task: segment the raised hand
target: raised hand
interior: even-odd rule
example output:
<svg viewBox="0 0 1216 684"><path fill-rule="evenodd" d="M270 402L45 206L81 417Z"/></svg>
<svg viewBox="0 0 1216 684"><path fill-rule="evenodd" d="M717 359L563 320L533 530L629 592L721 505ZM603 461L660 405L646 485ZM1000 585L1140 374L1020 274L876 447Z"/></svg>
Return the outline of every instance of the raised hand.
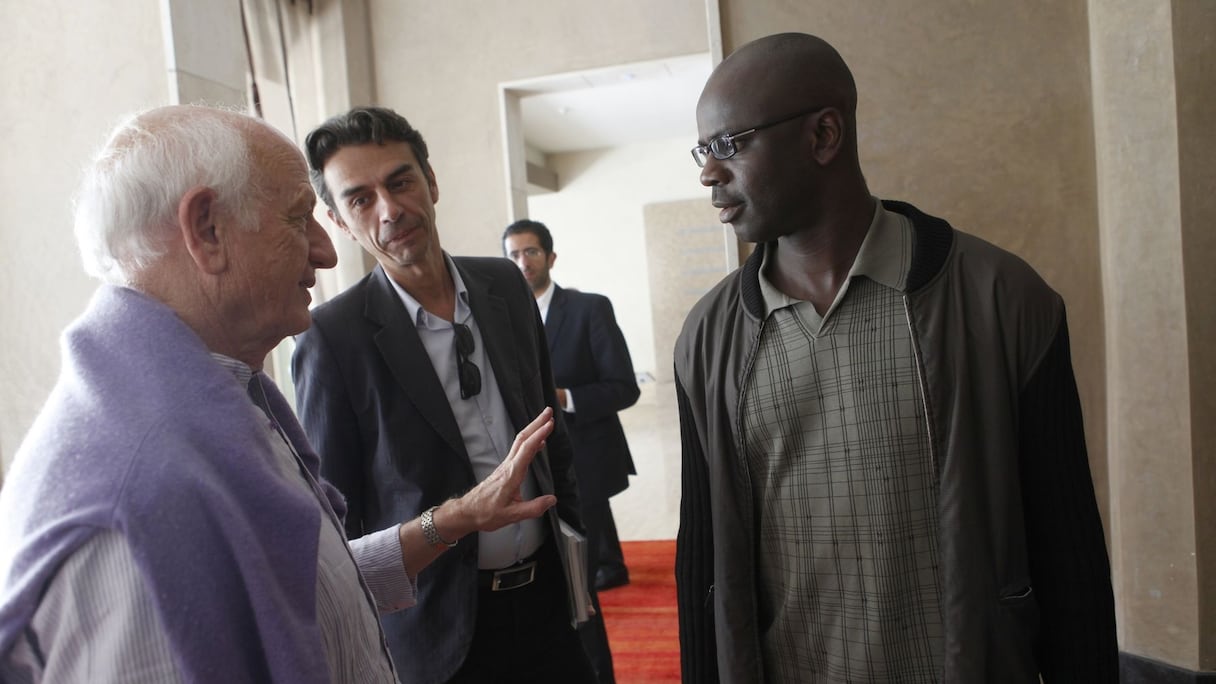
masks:
<svg viewBox="0 0 1216 684"><path fill-rule="evenodd" d="M551 408L546 407L536 418L517 435L506 458L488 477L463 496L451 502L453 523L460 521L472 528L467 530L458 530L466 533L474 531L492 531L521 520L538 517L556 503L554 495L543 495L529 501L522 501L521 486L534 457L544 446L544 440L552 431L554 426ZM446 519L448 512L445 504L442 514Z"/></svg>
<svg viewBox="0 0 1216 684"><path fill-rule="evenodd" d="M456 545L464 536L477 531L492 531L521 520L540 516L557 502L554 495L543 495L528 501L522 500L521 485L535 456L543 447L554 426L552 409L547 407L517 435L505 459L487 478L461 497L447 501L430 512L433 529L439 536L439 542L429 543L421 526L421 519L416 519L401 525L398 532L406 571L414 577L448 547Z"/></svg>

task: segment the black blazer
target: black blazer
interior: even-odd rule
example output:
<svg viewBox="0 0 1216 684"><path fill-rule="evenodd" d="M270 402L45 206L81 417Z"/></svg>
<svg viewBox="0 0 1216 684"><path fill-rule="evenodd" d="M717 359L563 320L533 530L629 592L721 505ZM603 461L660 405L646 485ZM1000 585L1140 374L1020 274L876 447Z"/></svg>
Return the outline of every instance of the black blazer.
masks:
<svg viewBox="0 0 1216 684"><path fill-rule="evenodd" d="M600 295L555 287L545 324L556 386L570 390L575 400L574 413L565 415L574 451L575 464L581 497L589 500L607 499L628 487L628 475L637 473L617 412L636 404L640 394L626 342L616 321L610 299Z"/></svg>
<svg viewBox="0 0 1216 684"><path fill-rule="evenodd" d="M415 518L423 511L469 489L476 484L459 428L411 318L379 265L358 283L314 311L312 328L297 337L292 363L300 420L322 460L321 473L348 498L347 533L352 539ZM453 257L469 293L469 302L514 428L517 432L549 404L560 417L543 453L534 460L532 470L541 491L557 495L557 506L546 514L555 539L558 534L558 516L582 531L569 437L556 402L544 332L532 293L515 265L502 258ZM425 570L419 580L416 606L381 618L402 683L446 681L462 663L473 636L477 602L477 535L469 535Z"/></svg>

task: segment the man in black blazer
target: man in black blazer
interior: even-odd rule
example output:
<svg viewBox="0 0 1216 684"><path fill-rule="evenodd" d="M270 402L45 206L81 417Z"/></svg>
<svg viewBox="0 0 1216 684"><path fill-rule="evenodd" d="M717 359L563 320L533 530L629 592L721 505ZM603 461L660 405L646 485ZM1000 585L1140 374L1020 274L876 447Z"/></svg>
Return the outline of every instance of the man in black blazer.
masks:
<svg viewBox="0 0 1216 684"><path fill-rule="evenodd" d="M383 619L386 636L403 683L507 681L595 682L595 675L571 622L571 592L587 592L587 586L568 586L559 520L582 531L570 441L560 419L525 478L520 499L553 493L558 503L541 518L458 539L451 534L461 510L448 501L490 475L490 466L502 460L519 428L556 400L543 328L527 286L514 266L499 258L452 258L441 249L435 218L438 188L422 137L402 116L383 108L357 108L328 121L307 136L306 148L313 185L336 225L376 258L379 265L357 284L313 311L313 327L298 337L293 366L300 419L322 459L322 472L348 499L347 533L352 538L421 513L428 542L447 549L419 579L416 608Z"/></svg>
<svg viewBox="0 0 1216 684"><path fill-rule="evenodd" d="M519 267L531 287L544 320L559 402L563 409L574 450L583 517L587 527L593 567L598 566L596 587L601 590L625 585L629 580L608 498L628 488L628 476L636 472L618 413L636 403L640 393L624 336L616 322L610 300L601 295L564 289L552 282L549 273L556 259L551 232L543 223L526 219L510 224L503 233L504 253Z"/></svg>

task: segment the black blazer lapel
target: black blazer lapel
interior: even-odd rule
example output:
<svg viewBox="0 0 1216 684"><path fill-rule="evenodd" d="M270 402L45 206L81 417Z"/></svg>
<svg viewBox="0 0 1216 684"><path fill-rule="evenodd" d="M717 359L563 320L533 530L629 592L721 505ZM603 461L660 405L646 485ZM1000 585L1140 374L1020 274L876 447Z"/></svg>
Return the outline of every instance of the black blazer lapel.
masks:
<svg viewBox="0 0 1216 684"><path fill-rule="evenodd" d="M520 372L513 348L503 347L516 337L513 329L516 324L512 319L507 302L494 292L494 280L486 274L457 265L469 295L469 305L477 321L485 351L493 370L497 384L515 431L522 429L531 419L524 405Z"/></svg>
<svg viewBox="0 0 1216 684"><path fill-rule="evenodd" d="M568 313L567 309L568 299L565 291L555 284L554 291L549 307L545 322L545 327L549 350L551 355L559 348L558 341L561 337Z"/></svg>
<svg viewBox="0 0 1216 684"><path fill-rule="evenodd" d="M505 278L497 278L488 269L474 268L475 261L465 262L458 258L454 260L469 293L470 306L478 322L487 354L513 427L518 432L534 418L535 414L527 405L520 354L541 354L537 347L517 345L512 342L526 336L520 333L527 329L519 326L537 327L539 316L529 290L526 295L533 304L529 309L512 315L510 304L496 289L519 286L522 291L526 288L521 275L513 266L503 271ZM536 456L531 467L541 493L557 493L546 445ZM557 514L555 508L549 511L553 534L557 534ZM506 282L506 278L516 278L516 282ZM543 405L535 408L538 414Z"/></svg>
<svg viewBox="0 0 1216 684"><path fill-rule="evenodd" d="M442 387L418 335L414 322L381 267L377 266L368 285L365 312L367 318L382 327L372 338L401 389L414 405L417 411L456 453L467 456L461 434Z"/></svg>

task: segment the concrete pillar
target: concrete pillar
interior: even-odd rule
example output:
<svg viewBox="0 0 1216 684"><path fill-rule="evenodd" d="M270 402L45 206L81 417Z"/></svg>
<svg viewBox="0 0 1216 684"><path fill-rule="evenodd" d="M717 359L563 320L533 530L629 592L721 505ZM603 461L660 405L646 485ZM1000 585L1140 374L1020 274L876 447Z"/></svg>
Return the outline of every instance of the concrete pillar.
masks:
<svg viewBox="0 0 1216 684"><path fill-rule="evenodd" d="M240 6L238 0L225 0L205 3L192 0L161 0L161 6L170 99L172 103L201 103L242 107L246 105L246 53L241 21Z"/></svg>
<svg viewBox="0 0 1216 684"><path fill-rule="evenodd" d="M309 93L313 109L299 119L299 142L314 127L330 117L344 112L355 106L376 104L373 79L370 29L366 0L345 0L341 2L322 2L316 4L312 27L314 84L301 85L301 92ZM364 252L358 244L337 233L328 220L322 220L333 238L339 261L338 266L326 275L326 296L332 296L354 284L375 266L375 259ZM304 73L297 73L297 82L303 81ZM301 50L293 55L302 58Z"/></svg>
<svg viewBox="0 0 1216 684"><path fill-rule="evenodd" d="M1211 265L1216 249L1211 227L1216 218L1212 152L1216 130L1209 112L1216 101L1212 86L1216 5L1198 0L1089 0L1100 233L1106 332L1111 553L1126 681L1158 681L1176 669L1188 673L1216 669L1215 588L1211 578L1216 550L1213 449L1216 444L1216 406L1209 385L1216 369L1211 344L1216 328L1216 280Z"/></svg>

